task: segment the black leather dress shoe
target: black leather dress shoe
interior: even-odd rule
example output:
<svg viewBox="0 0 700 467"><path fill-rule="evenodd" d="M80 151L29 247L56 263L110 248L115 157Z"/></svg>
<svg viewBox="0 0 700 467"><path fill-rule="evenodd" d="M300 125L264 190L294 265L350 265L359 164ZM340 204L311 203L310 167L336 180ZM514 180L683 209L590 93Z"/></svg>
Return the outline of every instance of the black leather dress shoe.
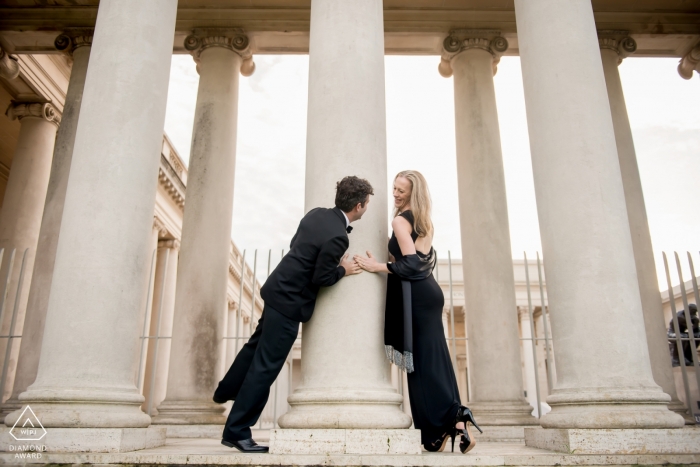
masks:
<svg viewBox="0 0 700 467"><path fill-rule="evenodd" d="M223 439L220 443L228 447L235 448L242 452L251 453L265 453L269 451L269 447L259 445L251 438L243 440L235 441L230 441Z"/></svg>
<svg viewBox="0 0 700 467"><path fill-rule="evenodd" d="M232 399L226 399L218 397L217 397L216 393L212 398L215 403L222 404L226 403L229 400L234 400Z"/></svg>

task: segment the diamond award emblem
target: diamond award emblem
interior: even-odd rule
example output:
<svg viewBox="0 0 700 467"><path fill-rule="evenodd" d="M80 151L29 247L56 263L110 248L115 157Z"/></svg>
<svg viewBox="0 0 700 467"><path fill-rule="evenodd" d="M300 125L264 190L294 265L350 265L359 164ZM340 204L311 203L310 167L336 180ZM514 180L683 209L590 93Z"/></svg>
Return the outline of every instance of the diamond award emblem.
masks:
<svg viewBox="0 0 700 467"><path fill-rule="evenodd" d="M9 432L17 441L36 441L40 440L45 436L47 432L30 407L27 405L22 413Z"/></svg>

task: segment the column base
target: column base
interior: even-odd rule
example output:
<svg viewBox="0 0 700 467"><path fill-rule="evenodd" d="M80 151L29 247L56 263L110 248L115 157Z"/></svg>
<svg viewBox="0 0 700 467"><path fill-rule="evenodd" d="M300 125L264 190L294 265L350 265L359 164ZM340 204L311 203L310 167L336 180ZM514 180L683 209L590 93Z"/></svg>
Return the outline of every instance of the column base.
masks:
<svg viewBox="0 0 700 467"><path fill-rule="evenodd" d="M524 426L539 425L539 420L531 415L532 410L532 406L523 399L522 401L494 402L470 402L469 407L473 412L476 422L481 426Z"/></svg>
<svg viewBox="0 0 700 467"><path fill-rule="evenodd" d="M621 429L682 428L685 424L683 417L669 410L670 397L658 389L614 389L602 388L598 390L590 390L556 391L546 399L552 411L543 416L540 423L543 428L582 429Z"/></svg>
<svg viewBox="0 0 700 467"><path fill-rule="evenodd" d="M363 454L367 455L378 454L421 454L421 438L419 430L411 429L275 429L270 431L270 454Z"/></svg>
<svg viewBox="0 0 700 467"><path fill-rule="evenodd" d="M211 401L170 401L164 400L157 408L158 414L153 417L153 424L164 425L225 425L226 418L223 414L227 408L222 405Z"/></svg>
<svg viewBox="0 0 700 467"><path fill-rule="evenodd" d="M79 452L106 453L119 453L153 448L165 445L166 437L166 430L162 428L151 427L147 428L48 428L44 437L37 441L17 440L10 433L11 428L3 426L0 430L0 450L6 452L22 452L26 450L28 445L35 446L36 452L57 453L75 453Z"/></svg>
<svg viewBox="0 0 700 467"><path fill-rule="evenodd" d="M667 405L669 410L679 415L684 418L686 425L695 425L696 423L695 419L694 419L693 415L689 414L687 406L681 401L673 401Z"/></svg>
<svg viewBox="0 0 700 467"><path fill-rule="evenodd" d="M24 404L16 398L11 398L6 401L0 407L0 420L4 420L9 414L18 410L22 409Z"/></svg>
<svg viewBox="0 0 700 467"><path fill-rule="evenodd" d="M412 418L399 409L400 405L403 401L403 397L396 392L388 391L335 391L331 390L325 391L298 390L288 398L291 409L278 420L279 427L288 429L405 429L411 426Z"/></svg>
<svg viewBox="0 0 700 467"><path fill-rule="evenodd" d="M559 429L525 428L525 442L527 446L577 455L594 454L683 454L700 453L700 428L666 429Z"/></svg>

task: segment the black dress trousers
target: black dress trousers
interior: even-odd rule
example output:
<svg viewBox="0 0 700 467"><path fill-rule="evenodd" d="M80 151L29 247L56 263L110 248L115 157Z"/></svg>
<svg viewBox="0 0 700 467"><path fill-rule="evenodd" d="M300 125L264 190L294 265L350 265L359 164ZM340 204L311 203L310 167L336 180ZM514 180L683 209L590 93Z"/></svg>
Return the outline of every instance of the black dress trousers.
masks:
<svg viewBox="0 0 700 467"><path fill-rule="evenodd" d="M238 354L224 378L220 383L215 393L217 398L235 400L227 420L222 439L234 441L252 438L250 427L255 425L269 398L270 388L280 372L297 337L300 323L287 317L266 304L254 333Z"/></svg>

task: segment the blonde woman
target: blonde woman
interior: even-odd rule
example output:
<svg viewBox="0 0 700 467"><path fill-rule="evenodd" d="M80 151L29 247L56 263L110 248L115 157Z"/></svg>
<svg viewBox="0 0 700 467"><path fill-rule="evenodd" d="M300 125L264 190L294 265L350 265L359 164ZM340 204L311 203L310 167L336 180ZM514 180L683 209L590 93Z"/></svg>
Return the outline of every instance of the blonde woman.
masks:
<svg viewBox="0 0 700 467"><path fill-rule="evenodd" d="M426 179L418 171L401 171L395 178L393 186L394 207L393 232L387 247L394 261L380 264L368 250L367 257L355 256L356 263L367 272L388 272L385 318L385 347L388 359L407 372L410 404L415 427L421 430L422 444L427 451L442 451L451 438L453 452L455 437L460 434L460 452L465 453L474 448L475 441L469 429L469 422L478 428L469 409L461 405L457 383L446 342L442 320L444 296L432 273L437 260L432 245L434 231L431 219L431 202Z"/></svg>

